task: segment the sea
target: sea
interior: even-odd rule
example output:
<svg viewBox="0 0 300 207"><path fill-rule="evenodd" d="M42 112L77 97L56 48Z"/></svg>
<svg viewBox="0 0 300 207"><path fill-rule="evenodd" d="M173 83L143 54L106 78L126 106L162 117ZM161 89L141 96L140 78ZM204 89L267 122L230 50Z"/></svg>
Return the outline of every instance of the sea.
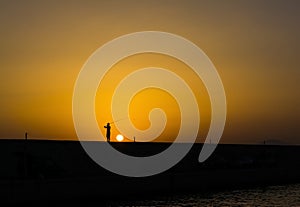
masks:
<svg viewBox="0 0 300 207"><path fill-rule="evenodd" d="M107 203L99 205L97 204L93 204L90 206L113 206L136 207L185 207L200 206L215 207L219 206L226 207L237 207L241 206L250 207L254 206L257 207L277 207L281 206L288 207L295 207L300 206L300 184L294 184L292 185L269 186L267 187L259 187L247 189L232 190L220 192L210 193L196 193L172 196L164 196L147 199L127 200L107 201Z"/></svg>

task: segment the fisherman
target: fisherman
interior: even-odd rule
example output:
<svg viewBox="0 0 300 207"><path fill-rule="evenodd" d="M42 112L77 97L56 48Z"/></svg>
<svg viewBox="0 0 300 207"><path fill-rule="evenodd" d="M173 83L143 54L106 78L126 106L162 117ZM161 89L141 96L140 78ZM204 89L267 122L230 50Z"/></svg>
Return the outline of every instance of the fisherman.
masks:
<svg viewBox="0 0 300 207"><path fill-rule="evenodd" d="M111 129L110 123L107 123L107 125L103 127L106 128L106 134L107 142L110 142L110 133L111 135L110 131Z"/></svg>

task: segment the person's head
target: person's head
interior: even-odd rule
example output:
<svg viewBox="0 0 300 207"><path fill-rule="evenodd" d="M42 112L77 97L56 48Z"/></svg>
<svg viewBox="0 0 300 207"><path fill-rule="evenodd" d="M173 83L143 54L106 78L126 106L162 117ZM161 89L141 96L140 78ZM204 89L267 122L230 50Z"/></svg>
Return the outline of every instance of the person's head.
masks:
<svg viewBox="0 0 300 207"><path fill-rule="evenodd" d="M107 126L111 125L109 124L111 123L107 123Z"/></svg>

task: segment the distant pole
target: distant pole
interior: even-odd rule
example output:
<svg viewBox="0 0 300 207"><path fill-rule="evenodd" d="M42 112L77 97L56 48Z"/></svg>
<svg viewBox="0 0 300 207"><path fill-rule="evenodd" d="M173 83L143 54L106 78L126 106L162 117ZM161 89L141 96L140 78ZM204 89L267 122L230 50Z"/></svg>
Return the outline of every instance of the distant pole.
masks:
<svg viewBox="0 0 300 207"><path fill-rule="evenodd" d="M135 141L135 135L134 137L134 143Z"/></svg>
<svg viewBox="0 0 300 207"><path fill-rule="evenodd" d="M26 141L28 137L28 133L26 132L25 132L25 139Z"/></svg>

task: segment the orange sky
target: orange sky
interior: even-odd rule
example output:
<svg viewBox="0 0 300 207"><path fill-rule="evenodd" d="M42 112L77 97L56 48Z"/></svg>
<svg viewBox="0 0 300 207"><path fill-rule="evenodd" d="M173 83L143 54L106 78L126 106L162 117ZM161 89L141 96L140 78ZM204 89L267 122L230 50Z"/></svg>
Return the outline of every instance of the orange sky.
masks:
<svg viewBox="0 0 300 207"><path fill-rule="evenodd" d="M78 73L85 62L94 51L108 41L122 35L134 32L149 30L165 31L183 36L193 42L207 54L217 68L224 85L227 99L228 110L226 126L221 142L226 143L256 143L266 139L273 139L292 144L300 144L300 132L299 128L300 118L300 95L299 88L300 76L299 61L300 38L300 18L299 1L187 1L141 1L42 1L0 1L0 11L1 35L0 42L0 93L1 97L0 108L0 138L22 138L25 131L29 131L29 137L36 138L76 139L72 118L72 97L73 89ZM142 129L147 127L147 120L143 114L153 105L160 104L163 108L165 102L175 107L166 110L167 115L173 119L160 139L171 138L178 128L179 116L173 99L160 91L150 92L144 91L131 104L137 111L132 114L142 114L138 117L137 126ZM145 67L149 64L170 67L182 75L187 71L171 58L144 54L144 57L133 57L115 66L124 68L128 65ZM200 141L206 133L210 117L207 96L197 97L198 102L204 106L201 112ZM101 85L96 98L98 123L101 127L110 115L102 108L107 106L106 96L101 94ZM145 108L141 107L144 97L152 98L151 104ZM204 90L200 83L192 86L193 90ZM111 88L117 79L107 77ZM194 83L193 76L186 75L187 82ZM157 102L156 96L165 101Z"/></svg>

